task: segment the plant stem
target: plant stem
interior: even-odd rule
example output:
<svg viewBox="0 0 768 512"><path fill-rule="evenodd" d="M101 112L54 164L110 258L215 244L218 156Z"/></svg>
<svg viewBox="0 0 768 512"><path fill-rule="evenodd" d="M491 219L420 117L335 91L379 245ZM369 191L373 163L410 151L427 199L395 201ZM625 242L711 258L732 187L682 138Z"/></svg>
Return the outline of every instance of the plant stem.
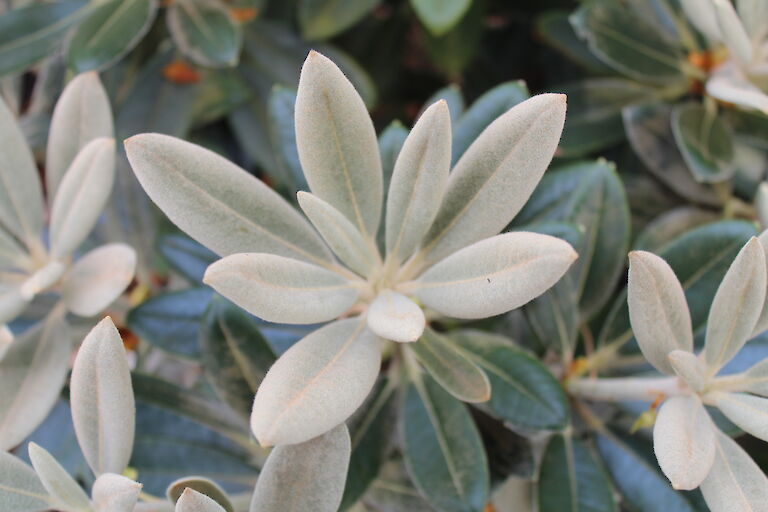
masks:
<svg viewBox="0 0 768 512"><path fill-rule="evenodd" d="M566 382L566 388L569 393L580 398L598 401L652 401L660 395L671 396L684 394L690 391L686 385L676 377L662 377L660 378L581 378L571 379Z"/></svg>

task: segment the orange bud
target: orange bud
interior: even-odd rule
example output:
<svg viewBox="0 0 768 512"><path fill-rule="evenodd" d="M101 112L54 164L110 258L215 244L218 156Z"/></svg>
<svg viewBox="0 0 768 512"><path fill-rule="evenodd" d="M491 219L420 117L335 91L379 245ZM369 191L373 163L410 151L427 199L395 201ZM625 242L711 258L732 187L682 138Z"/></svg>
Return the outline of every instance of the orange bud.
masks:
<svg viewBox="0 0 768 512"><path fill-rule="evenodd" d="M166 65L163 69L163 74L166 80L178 84L192 84L200 82L201 77L199 73L187 63L181 60L176 60Z"/></svg>

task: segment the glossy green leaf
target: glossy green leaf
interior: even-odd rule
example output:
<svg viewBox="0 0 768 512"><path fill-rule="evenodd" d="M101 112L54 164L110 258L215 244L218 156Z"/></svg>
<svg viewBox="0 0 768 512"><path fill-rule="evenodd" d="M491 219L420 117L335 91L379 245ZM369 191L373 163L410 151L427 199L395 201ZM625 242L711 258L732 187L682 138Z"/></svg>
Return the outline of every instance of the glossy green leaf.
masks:
<svg viewBox="0 0 768 512"><path fill-rule="evenodd" d="M302 35L309 41L327 39L336 35L353 26L379 4L380 0L301 0L298 5L298 17Z"/></svg>
<svg viewBox="0 0 768 512"><path fill-rule="evenodd" d="M233 66L238 63L240 51L242 46L242 35L240 26L234 20L224 4L218 0L177 0L171 4L166 16L169 30L174 41L180 51L201 66L214 67L224 67Z"/></svg>
<svg viewBox="0 0 768 512"><path fill-rule="evenodd" d="M577 512L614 512L618 510L613 494L609 478L585 442L566 434L555 434L548 443L543 456L537 488L538 492L538 512L561 512L566 510Z"/></svg>
<svg viewBox="0 0 768 512"><path fill-rule="evenodd" d="M146 34L155 18L158 6L158 0L112 0L96 5L70 37L67 52L67 61L70 67L78 73L91 70L99 70L109 67L132 49Z"/></svg>
<svg viewBox="0 0 768 512"><path fill-rule="evenodd" d="M434 34L428 30L424 33L424 45L431 64L440 71L454 81L458 80L476 57L480 50L483 36L487 11L487 3L474 1L469 3L469 7L467 11L450 30L441 35ZM450 3L455 4L456 0L450 0Z"/></svg>
<svg viewBox="0 0 768 512"><path fill-rule="evenodd" d="M276 359L274 352L259 331L258 325L252 317L232 304L220 297L214 297L204 316L200 336L202 352L201 362L208 378L220 397L236 411L247 417L250 413L254 395L265 375Z"/></svg>
<svg viewBox="0 0 768 512"><path fill-rule="evenodd" d="M604 75L609 75L613 70L591 52L586 42L579 38L569 20L570 11L556 9L544 11L537 19L536 28L545 42L556 49L567 57L586 68Z"/></svg>
<svg viewBox="0 0 768 512"><path fill-rule="evenodd" d="M268 98L267 113L269 124L269 132L275 155L275 160L280 169L281 175L292 193L301 190L307 191L309 187L300 164L296 143L295 122L294 118L295 110L296 92L280 85L275 85Z"/></svg>
<svg viewBox="0 0 768 512"><path fill-rule="evenodd" d="M427 327L420 339L409 347L429 373L442 387L457 399L467 402L487 402L491 396L491 390L489 379L481 368L469 357L455 346L451 340Z"/></svg>
<svg viewBox="0 0 768 512"><path fill-rule="evenodd" d="M85 1L69 0L55 3L34 3L27 6L5 12L0 17L0 76L25 70L47 55L59 44L69 28L84 17L87 13Z"/></svg>
<svg viewBox="0 0 768 512"><path fill-rule="evenodd" d="M223 510L227 512L234 512L234 508L224 490L213 481L202 477L185 477L177 480L170 484L165 494L172 503L177 503L177 510L180 505L178 503L184 494L188 494L186 490L189 489L205 496L219 506L219 510ZM186 497L181 510L189 510L189 512L197 512L192 498Z"/></svg>
<svg viewBox="0 0 768 512"><path fill-rule="evenodd" d="M464 405L449 394L428 375L418 375L407 390L401 415L401 431L404 456L411 479L423 497L436 509L448 512L481 512L488 498L489 488L489 477L486 457L482 441L469 413Z"/></svg>
<svg viewBox="0 0 768 512"><path fill-rule="evenodd" d="M608 65L627 76L640 81L655 84L667 84L681 81L683 77L682 71L684 59L683 51L678 42L667 37L653 25L623 5L604 0L589 3L580 9L570 18L577 34L587 40L591 50Z"/></svg>
<svg viewBox="0 0 768 512"><path fill-rule="evenodd" d="M466 330L453 333L451 337L467 356L486 372L491 385L491 400L486 404L494 415L503 420L523 427L537 429L560 429L566 426L570 416L569 406L561 385L548 369L534 357L521 349L516 347L507 339L500 336L479 331Z"/></svg>
<svg viewBox="0 0 768 512"><path fill-rule="evenodd" d="M436 36L443 35L454 27L466 13L472 4L472 0L449 0L445 1L433 0L411 0L411 4L418 17L431 33Z"/></svg>
<svg viewBox="0 0 768 512"><path fill-rule="evenodd" d="M714 221L718 220L718 216L710 211L691 206L681 206L668 211L652 220L637 236L633 243L633 249L657 253L664 249L669 243L686 232Z"/></svg>
<svg viewBox="0 0 768 512"><path fill-rule="evenodd" d="M671 120L673 133L679 149L688 167L697 181L704 183L711 183L724 181L730 178L735 171L733 142L730 130L721 117L714 112L708 112L703 106L696 104L685 104L677 107L673 111Z"/></svg>
<svg viewBox="0 0 768 512"><path fill-rule="evenodd" d="M200 244L182 234L168 234L160 236L157 243L157 248L160 253L172 268L193 283L201 283L205 271L209 265L218 259L217 255Z"/></svg>
<svg viewBox="0 0 768 512"><path fill-rule="evenodd" d="M37 512L47 510L52 506L52 501L43 485L33 469L10 453L4 451L0 453L0 502L8 512Z"/></svg>

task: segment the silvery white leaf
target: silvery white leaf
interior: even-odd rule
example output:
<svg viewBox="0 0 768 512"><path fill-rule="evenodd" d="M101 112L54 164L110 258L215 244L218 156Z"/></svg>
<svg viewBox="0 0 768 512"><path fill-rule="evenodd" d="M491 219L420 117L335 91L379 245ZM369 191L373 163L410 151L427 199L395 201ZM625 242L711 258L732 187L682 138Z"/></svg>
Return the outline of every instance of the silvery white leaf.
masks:
<svg viewBox="0 0 768 512"><path fill-rule="evenodd" d="M372 242L365 239L357 228L340 212L332 206L315 195L300 190L297 195L299 205L326 242L343 263L359 274L365 276L369 275L377 257L374 253L376 249Z"/></svg>
<svg viewBox="0 0 768 512"><path fill-rule="evenodd" d="M768 35L768 3L764 0L736 0L736 4L740 19L753 41L756 41Z"/></svg>
<svg viewBox="0 0 768 512"><path fill-rule="evenodd" d="M130 373L122 340L111 319L105 316L87 335L80 348L73 367L70 384L70 396L73 422L77 438L86 461L97 476L106 473L122 473L128 463L132 451L135 426L135 407Z"/></svg>
<svg viewBox="0 0 768 512"><path fill-rule="evenodd" d="M768 480L763 472L740 446L725 434L717 431L715 439L715 461L707 477L701 484L701 491L711 512L733 512L738 511L765 512L768 501Z"/></svg>
<svg viewBox="0 0 768 512"><path fill-rule="evenodd" d="M713 399L718 408L721 410L726 417L743 430L763 440L768 440L768 398L759 397L745 393L716 393Z"/></svg>
<svg viewBox="0 0 768 512"><path fill-rule="evenodd" d="M706 375L706 369L700 358L688 351L676 349L672 351L668 354L668 360L675 373L695 392L701 392L705 387L707 382Z"/></svg>
<svg viewBox="0 0 768 512"><path fill-rule="evenodd" d="M440 206L448 179L451 160L451 123L447 103L443 99L429 107L418 120L405 141L396 161L387 198L386 217L386 240L387 256L401 262L411 256L432 223Z"/></svg>
<svg viewBox="0 0 768 512"><path fill-rule="evenodd" d="M765 230L768 229L768 182L762 181L759 186L755 198L755 203L757 214L761 229ZM759 238L765 247L767 245L762 241L768 242L768 239L764 239L764 231Z"/></svg>
<svg viewBox="0 0 768 512"><path fill-rule="evenodd" d="M753 51L752 44L744 26L738 16L731 1L729 0L712 0L716 11L719 29L722 36L722 40L728 48L729 52L738 58L742 63L747 64L752 60Z"/></svg>
<svg viewBox="0 0 768 512"><path fill-rule="evenodd" d="M27 244L35 243L41 235L43 226L43 199L37 167L24 137L13 115L0 97L0 223L14 235Z"/></svg>
<svg viewBox="0 0 768 512"><path fill-rule="evenodd" d="M531 98L515 106L490 124L467 150L451 172L443 201L437 215L422 244L422 256L427 263L435 262L463 247L498 233L511 221L529 198L551 160L557 147L564 124L567 98L560 94L542 94Z"/></svg>
<svg viewBox="0 0 768 512"><path fill-rule="evenodd" d="M0 325L0 359L1 361L6 351L11 345L15 338L12 332L7 325Z"/></svg>
<svg viewBox="0 0 768 512"><path fill-rule="evenodd" d="M113 473L104 473L99 476L93 486L92 493L93 502L96 512L132 512L138 500L142 485L122 475Z"/></svg>
<svg viewBox="0 0 768 512"><path fill-rule="evenodd" d="M91 141L79 152L60 182L51 212L50 240L52 256L61 258L66 257L79 247L91 231L111 194L115 171L115 139L99 138Z"/></svg>
<svg viewBox="0 0 768 512"><path fill-rule="evenodd" d="M44 321L17 337L7 349L0 363L0 412L0 450L8 450L19 444L37 428L55 405L66 379L72 343L70 328L59 311L54 310Z"/></svg>
<svg viewBox="0 0 768 512"><path fill-rule="evenodd" d="M426 323L424 314L420 307L407 297L397 292L389 290L382 290L371 304L368 310L367 317L368 328L379 336L387 340L402 342L414 342L419 338L424 330Z"/></svg>
<svg viewBox="0 0 768 512"><path fill-rule="evenodd" d="M513 232L500 235L478 242L455 253L434 265L415 281L401 285L400 291L412 294L429 307L444 315L460 318L485 318L506 312L519 307L541 294L557 282L576 258L577 254L567 242L551 236L526 232Z"/></svg>
<svg viewBox="0 0 768 512"><path fill-rule="evenodd" d="M52 505L52 501L33 469L13 455L4 451L0 451L0 501L5 512L32 512L48 510Z"/></svg>
<svg viewBox="0 0 768 512"><path fill-rule="evenodd" d="M731 265L718 288L709 312L704 352L706 362L709 368L710 374L714 374L738 352L750 336L762 312L766 293L767 280L766 259L764 250L757 238L753 237L740 251Z"/></svg>
<svg viewBox="0 0 768 512"><path fill-rule="evenodd" d="M629 254L628 301L629 315L634 335L645 358L661 371L668 374L675 374L667 357L670 352L677 349L689 352L693 350L693 339L690 314L683 289L670 266L661 258L649 252L643 251L634 251Z"/></svg>
<svg viewBox="0 0 768 512"><path fill-rule="evenodd" d="M342 423L326 433L301 444L276 447L269 456L259 476L249 512L288 511L337 512L342 499L351 452L351 440L346 426Z"/></svg>
<svg viewBox="0 0 768 512"><path fill-rule="evenodd" d="M174 512L174 506L172 503L165 501L159 501L155 502L138 502L134 508L132 512Z"/></svg>
<svg viewBox="0 0 768 512"><path fill-rule="evenodd" d="M217 154L194 144L162 134L140 134L124 142L128 158L136 175L147 194L175 224L193 238L221 256L246 252L265 252L322 264L329 264L333 259L328 249L307 221L277 193L239 167Z"/></svg>
<svg viewBox="0 0 768 512"><path fill-rule="evenodd" d="M69 311L77 315L86 317L93 316L102 311L121 295L133 278L136 266L136 253L132 248L124 244L117 243L102 246L88 252L73 265L64 279L62 293L64 302Z"/></svg>
<svg viewBox="0 0 768 512"><path fill-rule="evenodd" d="M262 319L270 322L298 324L310 324L333 320L348 310L356 302L359 295L359 286L336 273L316 265L293 259L264 253L242 253L225 257L211 264L206 271L203 281L236 304Z"/></svg>
<svg viewBox="0 0 768 512"><path fill-rule="evenodd" d="M0 289L0 324L4 324L10 322L23 312L29 303L29 299L27 299L23 296L19 287L14 286L4 289Z"/></svg>
<svg viewBox="0 0 768 512"><path fill-rule="evenodd" d="M750 81L741 68L736 62L728 61L713 71L706 83L706 90L708 94L722 101L736 104L749 109L756 109L768 115L768 95Z"/></svg>
<svg viewBox="0 0 768 512"><path fill-rule="evenodd" d="M680 0L680 3L688 20L703 34L713 42L717 43L722 41L722 35L718 21L717 13L714 4L713 0Z"/></svg>
<svg viewBox="0 0 768 512"><path fill-rule="evenodd" d="M54 260L49 262L25 280L19 289L20 296L26 301L31 301L36 295L54 285L64 274L66 267L62 262Z"/></svg>
<svg viewBox="0 0 768 512"><path fill-rule="evenodd" d="M742 390L748 392L763 396L768 397L768 358L754 365L744 373L745 380L745 384Z"/></svg>
<svg viewBox="0 0 768 512"><path fill-rule="evenodd" d="M326 201L341 212L369 239L373 239L377 231L381 214L383 187L382 169L375 129L363 101L351 83L331 60L311 50L302 68L295 107L296 142L300 161L312 193Z"/></svg>
<svg viewBox="0 0 768 512"><path fill-rule="evenodd" d="M175 512L225 512L225 509L215 501L207 496L187 487L184 491L176 503Z"/></svg>
<svg viewBox="0 0 768 512"><path fill-rule="evenodd" d="M667 399L660 408L653 431L654 451L661 468L676 490L691 490L700 485L710 471L715 457L715 428L697 395L679 395Z"/></svg>
<svg viewBox="0 0 768 512"><path fill-rule="evenodd" d="M78 75L69 82L62 93L54 109L49 132L46 155L46 174L47 192L50 202L54 198L62 178L79 151L94 139L101 137L113 137L113 120L108 96L96 72L87 72Z"/></svg>
<svg viewBox="0 0 768 512"><path fill-rule="evenodd" d="M25 250L13 236L9 233L0 225L0 268L10 267L10 268L22 266L29 258Z"/></svg>
<svg viewBox="0 0 768 512"><path fill-rule="evenodd" d="M87 495L80 486L48 451L31 441L28 447L30 460L41 482L49 494L55 499L67 507L67 510L80 511L90 511L90 501Z"/></svg>
<svg viewBox="0 0 768 512"><path fill-rule="evenodd" d="M255 397L251 419L251 428L258 441L265 446L302 443L326 432L347 419L364 401L378 377L381 359L379 338L366 328L365 320L359 317L334 322L321 328L302 339L282 355L269 371L260 386Z"/></svg>
<svg viewBox="0 0 768 512"><path fill-rule="evenodd" d="M761 313L751 334L750 338L762 333L763 332L768 329L768 294L763 305ZM765 230L760 234L758 238L763 248L767 266L768 266L768 230ZM758 190L757 199L756 201L758 210L758 215L760 215L760 196L763 189L767 195L768 193L768 183L763 182ZM766 214L768 214L768 202L764 205L766 209ZM764 199L768 201L768 195Z"/></svg>

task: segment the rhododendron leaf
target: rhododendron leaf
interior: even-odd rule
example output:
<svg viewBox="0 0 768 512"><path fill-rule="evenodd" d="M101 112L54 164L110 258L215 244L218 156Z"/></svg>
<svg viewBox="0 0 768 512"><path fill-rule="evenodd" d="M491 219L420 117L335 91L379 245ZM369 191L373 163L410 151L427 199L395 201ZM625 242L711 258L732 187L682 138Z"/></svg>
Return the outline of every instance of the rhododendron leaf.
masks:
<svg viewBox="0 0 768 512"><path fill-rule="evenodd" d="M136 253L132 248L124 244L109 244L97 248L87 253L74 264L66 275L63 285L63 299L69 311L77 315L86 317L93 316L102 311L120 296L132 281L136 266Z"/></svg>
<svg viewBox="0 0 768 512"><path fill-rule="evenodd" d="M29 456L33 466L41 482L51 496L68 507L80 511L89 510L90 501L87 495L80 486L48 451L32 441L29 445Z"/></svg>
<svg viewBox="0 0 768 512"><path fill-rule="evenodd" d="M385 339L400 342L414 342L421 336L426 324L424 314L420 307L409 298L399 293L388 290L382 290L377 296L369 307L367 318L368 327L375 333Z"/></svg>
<svg viewBox="0 0 768 512"><path fill-rule="evenodd" d="M104 473L97 478L92 489L92 497L96 512L132 512L138 500L142 485L122 475L113 473Z"/></svg>

